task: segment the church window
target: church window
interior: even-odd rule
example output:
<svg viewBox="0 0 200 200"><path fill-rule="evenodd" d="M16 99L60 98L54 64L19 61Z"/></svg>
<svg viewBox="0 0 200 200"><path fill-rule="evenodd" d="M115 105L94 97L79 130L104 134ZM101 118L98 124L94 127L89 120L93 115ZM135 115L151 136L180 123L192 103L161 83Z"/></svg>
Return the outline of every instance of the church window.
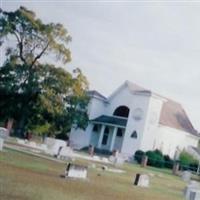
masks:
<svg viewBox="0 0 200 200"><path fill-rule="evenodd" d="M122 137L123 135L122 129L120 128L118 128L117 133L117 137Z"/></svg>
<svg viewBox="0 0 200 200"><path fill-rule="evenodd" d="M137 132L135 131L133 131L132 135L131 133L131 138L137 138Z"/></svg>

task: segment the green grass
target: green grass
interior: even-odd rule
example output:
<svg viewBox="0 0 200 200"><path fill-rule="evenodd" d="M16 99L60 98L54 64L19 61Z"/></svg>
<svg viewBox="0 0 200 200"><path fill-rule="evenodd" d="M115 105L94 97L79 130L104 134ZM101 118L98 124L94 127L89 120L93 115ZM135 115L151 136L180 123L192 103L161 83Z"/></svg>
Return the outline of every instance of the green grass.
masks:
<svg viewBox="0 0 200 200"><path fill-rule="evenodd" d="M131 164L126 164L122 167L127 172L124 174L120 174L103 171L96 169L89 168L88 173L88 180L85 181L81 180L73 180L61 178L60 175L64 173L65 164L62 164L42 159L7 149L6 152L0 152L0 199L5 200L85 200L128 200L132 199L137 200L183 200L182 192L186 184L182 182L179 177L172 176L171 171L152 168L141 168L140 166ZM150 188L141 188L132 185L133 178L136 173L150 173L155 175L150 180ZM81 160L75 162L77 162L86 165L90 165L92 162ZM98 163L96 167L101 166Z"/></svg>

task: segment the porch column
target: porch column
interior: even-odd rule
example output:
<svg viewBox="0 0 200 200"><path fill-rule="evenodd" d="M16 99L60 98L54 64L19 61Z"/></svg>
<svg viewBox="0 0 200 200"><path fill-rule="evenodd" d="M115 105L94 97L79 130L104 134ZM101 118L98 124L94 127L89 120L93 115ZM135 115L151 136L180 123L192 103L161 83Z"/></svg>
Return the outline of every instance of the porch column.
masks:
<svg viewBox="0 0 200 200"><path fill-rule="evenodd" d="M101 148L103 136L105 128L105 125L102 125L101 127L100 134L98 142L98 146L96 147Z"/></svg>
<svg viewBox="0 0 200 200"><path fill-rule="evenodd" d="M115 127L114 128L111 141L110 150L111 152L113 149L114 145L117 132L117 129L119 128Z"/></svg>

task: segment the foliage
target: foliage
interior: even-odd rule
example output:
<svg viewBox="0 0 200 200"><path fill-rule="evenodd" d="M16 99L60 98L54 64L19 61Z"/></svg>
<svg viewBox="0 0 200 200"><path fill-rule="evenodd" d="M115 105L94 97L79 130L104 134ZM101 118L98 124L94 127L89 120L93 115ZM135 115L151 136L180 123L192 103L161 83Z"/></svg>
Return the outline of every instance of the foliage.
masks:
<svg viewBox="0 0 200 200"><path fill-rule="evenodd" d="M154 150L156 151L147 151L146 154L148 157L148 162L147 164L151 166L158 167L162 167L160 168L164 167L164 158L162 154L159 150Z"/></svg>
<svg viewBox="0 0 200 200"><path fill-rule="evenodd" d="M135 153L134 158L140 165L142 161L142 158L145 154L145 152L141 150L137 150Z"/></svg>
<svg viewBox="0 0 200 200"><path fill-rule="evenodd" d="M0 44L5 46L6 61L0 68L0 115L5 118L13 118L17 121L16 131L19 135L23 134L25 130L30 130L42 134L46 132L53 134L68 131L74 123L76 127L85 128L88 120L86 110L88 99L86 92L88 88L88 83L85 77L79 68L70 73L60 67L54 66L43 61L48 60L47 56L53 56L59 61L64 64L71 60L71 54L67 44L71 41L71 37L62 24L56 23L52 23L44 24L41 20L37 18L34 12L22 7L21 7L13 12L0 11ZM5 40L13 41L11 46L6 46Z"/></svg>
<svg viewBox="0 0 200 200"><path fill-rule="evenodd" d="M193 169L194 167L195 172L198 166L198 160L195 159L192 155L187 152L183 150L180 154L179 160L180 158L180 164L182 168L182 169L186 170L187 169Z"/></svg>
<svg viewBox="0 0 200 200"><path fill-rule="evenodd" d="M173 168L173 165L174 161L168 156L170 155L166 155L162 156L164 157L164 162L165 160L164 167L171 169Z"/></svg>

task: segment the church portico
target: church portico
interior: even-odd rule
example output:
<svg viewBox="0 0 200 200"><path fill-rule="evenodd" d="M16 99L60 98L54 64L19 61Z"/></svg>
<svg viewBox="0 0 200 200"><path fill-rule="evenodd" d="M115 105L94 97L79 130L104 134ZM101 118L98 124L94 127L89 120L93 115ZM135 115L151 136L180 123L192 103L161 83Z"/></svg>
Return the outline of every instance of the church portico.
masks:
<svg viewBox="0 0 200 200"><path fill-rule="evenodd" d="M113 123L120 120L122 120L120 118L116 120L116 117L108 116L102 116L94 120L93 121L93 128L92 130L90 144L94 146L96 148L110 151L116 150L121 151L125 130L125 126L124 126L117 124ZM122 119L125 123L126 119ZM109 123L107 122L111 120L113 121Z"/></svg>

